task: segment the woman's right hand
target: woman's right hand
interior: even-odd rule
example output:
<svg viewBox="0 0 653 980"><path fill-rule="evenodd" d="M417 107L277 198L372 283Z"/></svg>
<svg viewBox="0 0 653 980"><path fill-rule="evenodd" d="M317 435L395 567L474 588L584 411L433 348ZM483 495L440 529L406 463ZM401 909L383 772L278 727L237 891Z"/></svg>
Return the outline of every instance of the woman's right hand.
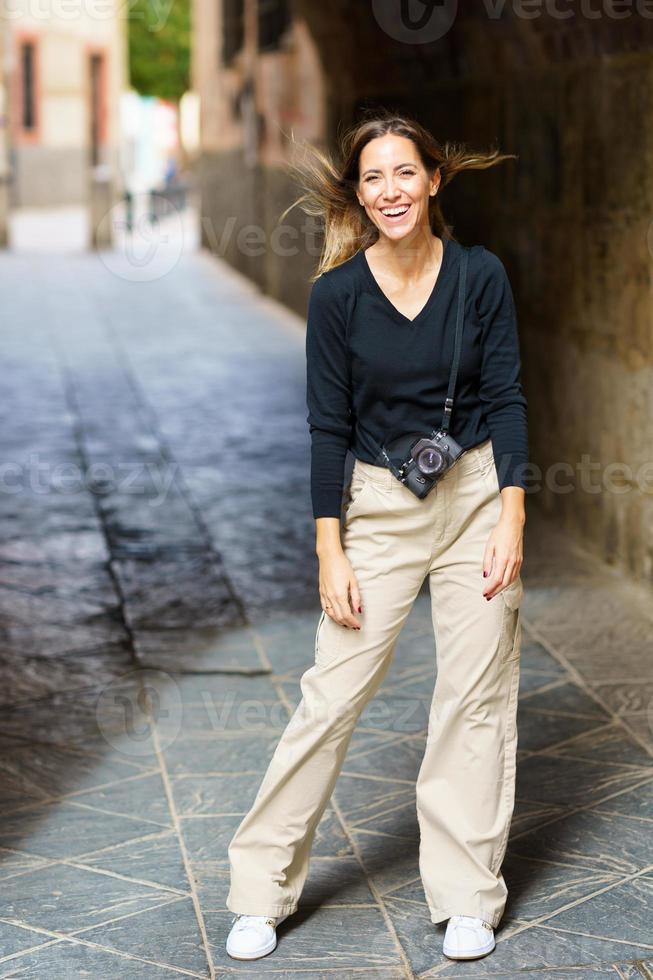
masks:
<svg viewBox="0 0 653 980"><path fill-rule="evenodd" d="M350 562L343 551L339 550L319 557L319 589L322 608L334 621L340 625L355 629L361 629L360 623L353 612L362 612L360 594L354 572Z"/></svg>

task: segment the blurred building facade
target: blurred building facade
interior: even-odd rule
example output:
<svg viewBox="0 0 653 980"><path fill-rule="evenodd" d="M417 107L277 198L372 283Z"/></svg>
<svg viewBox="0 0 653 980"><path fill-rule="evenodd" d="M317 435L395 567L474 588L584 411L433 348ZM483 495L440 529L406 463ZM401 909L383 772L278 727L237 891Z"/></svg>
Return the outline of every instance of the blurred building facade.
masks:
<svg viewBox="0 0 653 980"><path fill-rule="evenodd" d="M274 295L292 305L300 304L305 289L307 265L304 242L290 240L302 222L302 213L291 212L275 245L270 242L279 213L292 201L293 189L280 167L288 157L289 134L319 143L327 140L325 74L321 66L318 46L304 19L292 15L289 0L235 3L230 0L193 0L193 88L200 98L200 149L195 176L201 191L202 240L205 246L216 251ZM284 261L282 254L298 255L298 261Z"/></svg>
<svg viewBox="0 0 653 980"><path fill-rule="evenodd" d="M61 5L51 0L12 0L3 19L4 80L6 91L6 136L8 168L10 173L9 208L22 209L80 206L90 209L93 227L120 188L120 96L127 82L125 5L113 0Z"/></svg>
<svg viewBox="0 0 653 980"><path fill-rule="evenodd" d="M7 240L7 231L9 200L9 181L10 177L9 158L9 95L7 54L10 36L7 21L4 17L0 17L0 248L5 247Z"/></svg>
<svg viewBox="0 0 653 980"><path fill-rule="evenodd" d="M653 74L653 13L642 4L622 5L539 5L434 5L411 22L406 4L257 0L194 0L194 88L200 96L201 144L198 168L203 243L302 315L317 257L307 218L296 208L278 230L277 217L298 194L279 166L290 153L289 133L330 146L339 127L355 119L361 108L377 104L412 113L441 140L464 140L473 148L498 147L519 157L490 170L460 175L442 194L444 212L462 243L480 242L498 253L508 269L519 309L524 386L529 401L531 456L542 476L532 499L592 552L653 587L653 306L651 299L653 240L653 116L648 112Z"/></svg>

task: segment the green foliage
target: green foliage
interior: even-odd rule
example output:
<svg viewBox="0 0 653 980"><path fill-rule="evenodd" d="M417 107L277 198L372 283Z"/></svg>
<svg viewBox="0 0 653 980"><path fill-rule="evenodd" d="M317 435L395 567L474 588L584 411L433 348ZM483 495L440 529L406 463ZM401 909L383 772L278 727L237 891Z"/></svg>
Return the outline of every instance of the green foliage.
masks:
<svg viewBox="0 0 653 980"><path fill-rule="evenodd" d="M127 13L128 25L128 46L131 86L141 94L177 102L190 86L190 0L130 0Z"/></svg>

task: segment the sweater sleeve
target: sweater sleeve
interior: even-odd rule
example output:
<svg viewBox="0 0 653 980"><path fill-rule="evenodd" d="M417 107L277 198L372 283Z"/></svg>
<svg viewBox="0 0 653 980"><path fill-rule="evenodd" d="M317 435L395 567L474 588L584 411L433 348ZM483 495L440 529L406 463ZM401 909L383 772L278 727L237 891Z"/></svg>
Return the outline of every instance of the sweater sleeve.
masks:
<svg viewBox="0 0 653 980"><path fill-rule="evenodd" d="M479 394L490 433L500 489L509 486L520 486L526 490L525 479L529 453L528 442L527 401L522 390L520 352L517 323L513 293L503 263L493 252L483 249L483 262L476 302L482 328L482 350Z"/></svg>
<svg viewBox="0 0 653 980"><path fill-rule="evenodd" d="M309 298L306 337L306 401L308 409L307 420L311 437L311 493L314 518L323 517L340 517L341 512L345 462L352 432L350 376L346 334L346 319L328 278L328 273L323 273L313 284Z"/></svg>

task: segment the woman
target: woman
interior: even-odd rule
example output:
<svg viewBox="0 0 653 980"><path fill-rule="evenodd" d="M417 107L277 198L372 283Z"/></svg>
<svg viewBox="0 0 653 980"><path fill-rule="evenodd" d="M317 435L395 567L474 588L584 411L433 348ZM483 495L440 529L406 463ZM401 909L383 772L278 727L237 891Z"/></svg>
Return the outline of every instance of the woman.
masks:
<svg viewBox="0 0 653 980"><path fill-rule="evenodd" d="M474 154L440 144L412 119L383 114L354 126L344 138L341 170L316 151L312 190L301 199L308 212L325 216L325 242L320 269L311 291L306 338L308 419L311 435L311 486L322 613L316 630L314 664L301 676L301 701L280 740L254 802L230 842L231 885L226 905L235 915L226 950L237 959L257 958L276 948L276 925L295 911L307 875L314 832L335 786L357 718L385 678L401 628L427 575L430 587L438 667L425 751L416 784L420 836L419 867L432 922L448 921L442 951L454 960L484 956L495 947L494 930L504 912L507 890L501 871L514 804L516 717L520 653L525 474L528 457L526 401L521 387L518 336L512 292L501 260L481 245L464 250L447 230L437 199L438 189L462 169L489 167L506 156ZM401 478L400 459L382 453L409 434L409 445L432 433L441 416L451 444L460 450L421 497ZM463 330L453 404L448 400L457 326ZM348 447L355 457L352 479L343 496L344 463Z"/></svg>

